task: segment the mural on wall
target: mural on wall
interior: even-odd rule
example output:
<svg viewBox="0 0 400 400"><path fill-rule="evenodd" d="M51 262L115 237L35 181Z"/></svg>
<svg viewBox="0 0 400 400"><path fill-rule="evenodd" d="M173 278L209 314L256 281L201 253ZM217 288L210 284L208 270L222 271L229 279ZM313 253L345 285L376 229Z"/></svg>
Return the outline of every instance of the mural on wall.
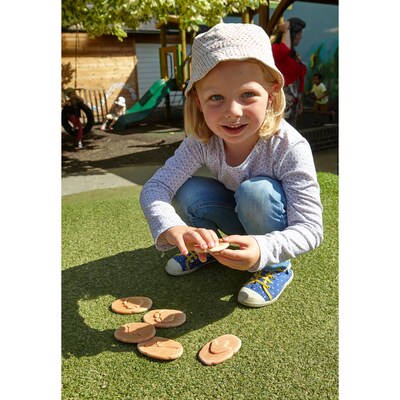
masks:
<svg viewBox="0 0 400 400"><path fill-rule="evenodd" d="M130 95L130 96L133 100L137 100L137 96L134 88L131 86L127 84L121 83L115 83L105 92L105 96L101 99L100 106L97 107L95 104L92 104L88 103L89 107L90 107L95 111L101 111L102 107L104 107L106 100L113 94L116 89L124 89L128 91Z"/></svg>
<svg viewBox="0 0 400 400"><path fill-rule="evenodd" d="M322 76L322 80L328 88L330 102L334 108L337 108L339 87L338 82L338 60L339 56L338 33L338 6L296 1L293 5L292 9L285 11L284 16L285 20L291 17L296 17L300 18L306 22L306 27L302 33L302 40L296 49L307 67L307 73L305 83L305 87L306 91L311 90L313 74L319 72Z"/></svg>
<svg viewBox="0 0 400 400"><path fill-rule="evenodd" d="M328 89L329 93L330 103L337 104L338 100L338 90L339 92L338 83L338 45L332 55L330 50L327 57L322 56L324 49L324 43L321 43L315 52L310 55L308 69L305 85L307 89L312 87L312 82L313 74L317 72L322 75L322 80Z"/></svg>
<svg viewBox="0 0 400 400"><path fill-rule="evenodd" d="M338 102L338 55L339 51L338 40L338 6L309 2L295 1L283 14L284 21L294 16L300 18L306 22L306 27L302 33L302 40L296 48L307 68L307 73L305 81L305 88L307 92L312 89L312 77L315 72L321 73L324 82L328 89L330 102L333 108L337 108ZM241 22L241 18L232 16L224 18L224 22ZM275 8L278 2L271 0L271 9ZM257 14L254 19L255 23L259 24L259 15Z"/></svg>

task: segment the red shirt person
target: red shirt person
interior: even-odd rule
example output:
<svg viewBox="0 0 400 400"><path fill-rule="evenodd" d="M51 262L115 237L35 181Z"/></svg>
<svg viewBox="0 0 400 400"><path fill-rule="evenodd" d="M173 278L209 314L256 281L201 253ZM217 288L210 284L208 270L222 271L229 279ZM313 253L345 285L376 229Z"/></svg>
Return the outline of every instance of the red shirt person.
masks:
<svg viewBox="0 0 400 400"><path fill-rule="evenodd" d="M301 60L299 55L294 49L298 45L302 38L302 30L307 26L305 22L298 18L290 18L285 22L278 26L279 32L276 37L275 41L272 45L272 50L276 66L280 71L284 77L285 81L284 89L286 100L285 118L292 126L296 126L297 115L302 112L302 95L304 92L304 81L307 70L306 66Z"/></svg>

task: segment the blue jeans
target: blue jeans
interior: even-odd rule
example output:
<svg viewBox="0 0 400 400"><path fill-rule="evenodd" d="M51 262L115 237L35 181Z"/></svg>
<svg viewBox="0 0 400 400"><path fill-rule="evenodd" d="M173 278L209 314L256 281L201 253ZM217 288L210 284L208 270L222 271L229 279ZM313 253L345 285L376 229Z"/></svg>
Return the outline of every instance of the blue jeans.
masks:
<svg viewBox="0 0 400 400"><path fill-rule="evenodd" d="M253 177L243 182L235 192L228 189L219 181L211 178L194 176L185 182L175 195L173 202L176 211L187 225L200 228L212 229L220 236L218 230L228 235L236 234L241 235L264 235L273 231L282 231L287 227L286 206L286 200L281 183L277 180L265 176ZM289 264L289 260L272 266L267 269L274 269L280 267L286 268Z"/></svg>

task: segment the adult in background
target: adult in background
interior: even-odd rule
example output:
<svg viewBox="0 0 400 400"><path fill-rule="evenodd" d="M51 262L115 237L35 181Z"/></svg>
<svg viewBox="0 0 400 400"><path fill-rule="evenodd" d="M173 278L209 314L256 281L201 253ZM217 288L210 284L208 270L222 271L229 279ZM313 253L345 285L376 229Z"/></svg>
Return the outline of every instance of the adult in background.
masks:
<svg viewBox="0 0 400 400"><path fill-rule="evenodd" d="M302 114L303 108L302 98L304 91L304 81L307 70L306 66L301 60L300 56L295 49L302 39L302 31L306 25L304 21L298 18L290 18L285 22L278 26L278 33L272 46L272 50L276 66L284 77L285 82L283 91L284 90L286 101L285 118L291 125L295 127L298 114Z"/></svg>

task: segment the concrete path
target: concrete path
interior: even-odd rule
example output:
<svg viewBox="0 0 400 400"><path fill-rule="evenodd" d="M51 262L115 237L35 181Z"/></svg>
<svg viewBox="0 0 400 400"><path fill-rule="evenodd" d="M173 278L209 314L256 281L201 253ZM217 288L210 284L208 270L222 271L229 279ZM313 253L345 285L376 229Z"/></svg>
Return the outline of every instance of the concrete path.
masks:
<svg viewBox="0 0 400 400"><path fill-rule="evenodd" d="M76 175L66 175L62 177L62 196L93 190L134 185L143 185L154 173L161 165L157 165L135 166L108 169L98 173L84 173ZM314 154L314 158L317 171L329 172L338 174L338 148L325 150L319 151ZM209 176L208 169L201 169L195 175Z"/></svg>

